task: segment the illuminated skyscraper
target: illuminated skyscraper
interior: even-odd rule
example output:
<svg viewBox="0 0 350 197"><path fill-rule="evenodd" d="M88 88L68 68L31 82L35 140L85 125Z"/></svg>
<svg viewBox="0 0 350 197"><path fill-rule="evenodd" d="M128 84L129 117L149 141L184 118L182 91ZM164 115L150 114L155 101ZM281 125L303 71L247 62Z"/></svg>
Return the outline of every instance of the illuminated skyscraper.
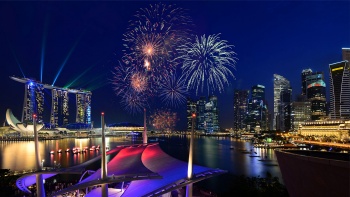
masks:
<svg viewBox="0 0 350 197"><path fill-rule="evenodd" d="M204 97L202 96L197 102L197 116L196 120L197 124L197 129L201 131L205 131L205 111L206 97Z"/></svg>
<svg viewBox="0 0 350 197"><path fill-rule="evenodd" d="M350 79L349 62L346 60L343 61L335 63L329 65L330 71L330 117L333 119L346 118L350 118Z"/></svg>
<svg viewBox="0 0 350 197"><path fill-rule="evenodd" d="M194 101L189 98L187 100L187 128L189 131L192 127L192 113L195 112L196 114L196 129L200 131L210 133L214 132L218 132L220 130L219 125L218 111L217 97L215 96L210 96L208 102L206 101L206 97L200 97L200 99L196 101Z"/></svg>
<svg viewBox="0 0 350 197"><path fill-rule="evenodd" d="M235 90L234 93L234 99L233 104L234 110L233 108L234 114L234 118L233 122L234 122L233 130L237 132L246 128L246 124L245 122L248 110L248 102L249 90Z"/></svg>
<svg viewBox="0 0 350 197"><path fill-rule="evenodd" d="M34 81L30 80L29 80L25 82L25 91L23 107L22 116L22 122L32 122L33 118L33 114L36 114L38 122L42 122L43 121L44 103L44 95L43 91L44 89L42 84L35 83Z"/></svg>
<svg viewBox="0 0 350 197"><path fill-rule="evenodd" d="M302 82L302 88L301 86L302 90L301 95L306 95L307 88L307 84L306 77L310 75L312 72L312 70L310 69L306 69L302 70L301 78Z"/></svg>
<svg viewBox="0 0 350 197"><path fill-rule="evenodd" d="M69 124L69 93L72 93L76 95L76 103L74 103L76 106L76 119L77 123L91 124L91 97L92 93L90 91L71 89L62 88L46 84L43 84L34 80L26 78L10 77L12 79L18 82L25 84L25 90L23 106L22 117L22 122L32 122L33 113L37 114L37 118L38 122L45 123L44 116L45 110L48 116L50 113L50 116L46 122L50 122L51 126L55 127ZM49 94L51 102L51 109L47 111L44 107L45 95L46 90L51 90L51 94Z"/></svg>
<svg viewBox="0 0 350 197"><path fill-rule="evenodd" d="M190 131L191 131L192 127L192 114L195 113L198 118L198 115L196 102L189 98L187 98L187 130Z"/></svg>
<svg viewBox="0 0 350 197"><path fill-rule="evenodd" d="M299 126L303 124L306 121L310 121L311 117L311 104L309 100L307 99L306 95L299 95L297 99L297 101L291 103L291 108L292 112L291 119L291 130L296 131L298 130Z"/></svg>
<svg viewBox="0 0 350 197"><path fill-rule="evenodd" d="M267 108L265 100L265 86L261 85L256 85L252 87L251 92L251 97L250 101L248 105L248 113L246 121L246 124L250 126L249 127L250 131L256 132L260 132L261 130L265 131L268 129L267 126Z"/></svg>
<svg viewBox="0 0 350 197"><path fill-rule="evenodd" d="M91 122L91 93L77 93L76 96L76 104L77 108L76 115L76 123L83 123L90 124Z"/></svg>
<svg viewBox="0 0 350 197"><path fill-rule="evenodd" d="M52 89L51 91L52 95L51 110L50 124L55 127L57 127L63 125L67 125L69 122L68 117L69 119L69 109L68 104L69 102L68 91L61 89Z"/></svg>
<svg viewBox="0 0 350 197"><path fill-rule="evenodd" d="M212 128L213 132L218 132L220 131L219 122L219 118L218 114L219 114L218 104L218 100L216 96L213 95L209 97L209 104L210 102L212 106L211 111L212 119L211 117L212 121Z"/></svg>
<svg viewBox="0 0 350 197"><path fill-rule="evenodd" d="M307 91L307 97L308 99L311 103L311 120L318 120L326 116L326 85L324 81L324 77L323 72L313 72L306 77Z"/></svg>
<svg viewBox="0 0 350 197"><path fill-rule="evenodd" d="M287 103L289 99L289 103L290 102L290 98L292 94L292 90L290 86L290 82L287 79L280 75L276 74L274 74L274 110L273 129L276 130L283 130L284 128L284 107Z"/></svg>

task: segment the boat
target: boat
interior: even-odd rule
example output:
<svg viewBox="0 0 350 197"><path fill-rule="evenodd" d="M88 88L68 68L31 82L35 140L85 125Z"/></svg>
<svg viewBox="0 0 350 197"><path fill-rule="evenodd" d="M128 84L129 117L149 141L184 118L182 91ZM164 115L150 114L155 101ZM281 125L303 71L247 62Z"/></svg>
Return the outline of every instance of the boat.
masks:
<svg viewBox="0 0 350 197"><path fill-rule="evenodd" d="M50 150L50 154L54 154L54 153L53 149L51 152Z"/></svg>
<svg viewBox="0 0 350 197"><path fill-rule="evenodd" d="M58 153L62 153L62 149L58 149L57 153L58 151Z"/></svg>
<svg viewBox="0 0 350 197"><path fill-rule="evenodd" d="M69 152L70 150L68 147L65 152Z"/></svg>

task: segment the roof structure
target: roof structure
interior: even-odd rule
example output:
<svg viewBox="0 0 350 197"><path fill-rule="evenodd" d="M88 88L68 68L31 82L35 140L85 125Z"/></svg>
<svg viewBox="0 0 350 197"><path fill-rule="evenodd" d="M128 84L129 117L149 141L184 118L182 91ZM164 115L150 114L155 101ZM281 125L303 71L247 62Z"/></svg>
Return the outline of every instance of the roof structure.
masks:
<svg viewBox="0 0 350 197"><path fill-rule="evenodd" d="M131 181L129 186L121 196L157 196L198 181L221 174L226 173L226 171L194 165L193 170L194 174L193 179L187 181L187 163L176 159L168 155L162 151L158 144L150 144L146 145L141 145L126 147L119 152L107 165L107 179L101 180L101 169L98 170L93 174L75 185L74 185L51 195L56 196L79 189L102 184L114 183L118 182ZM120 192L112 192L112 189L108 196L120 196ZM101 192L100 188L96 188L96 191L92 189L91 194L95 194Z"/></svg>
<svg viewBox="0 0 350 197"><path fill-rule="evenodd" d="M34 184L36 184L36 176L37 174L41 174L43 175L43 179L45 179L49 178L58 174L82 174L82 173L85 169L85 167L101 159L101 155L98 156L88 161L73 167L65 168L59 168L51 170L41 170L30 173L25 174L17 179L16 182L16 186L22 191L27 193L31 193L31 191L27 188L30 186ZM124 146L120 146L107 152L107 155L115 153L119 151L124 148Z"/></svg>

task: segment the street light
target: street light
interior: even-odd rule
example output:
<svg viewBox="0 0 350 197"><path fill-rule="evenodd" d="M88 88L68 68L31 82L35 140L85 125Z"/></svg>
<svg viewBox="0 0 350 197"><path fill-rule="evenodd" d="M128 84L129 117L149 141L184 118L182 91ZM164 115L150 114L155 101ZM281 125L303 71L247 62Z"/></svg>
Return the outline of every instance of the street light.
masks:
<svg viewBox="0 0 350 197"><path fill-rule="evenodd" d="M192 115L192 124L191 131L190 142L189 155L188 164L187 179L190 180L192 179L193 175L193 152L194 134L194 130L196 114L194 112ZM192 183L191 183L186 186L186 197L192 197L193 190Z"/></svg>

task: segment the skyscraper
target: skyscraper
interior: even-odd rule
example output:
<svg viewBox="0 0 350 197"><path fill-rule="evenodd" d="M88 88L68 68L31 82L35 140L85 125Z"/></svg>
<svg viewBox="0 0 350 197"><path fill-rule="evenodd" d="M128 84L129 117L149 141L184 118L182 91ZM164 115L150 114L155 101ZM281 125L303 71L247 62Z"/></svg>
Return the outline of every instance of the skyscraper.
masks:
<svg viewBox="0 0 350 197"><path fill-rule="evenodd" d="M311 118L311 104L309 100L307 99L306 95L299 95L296 101L292 102L291 105L291 115L292 113L291 120L291 130L297 131L300 125L302 125L305 121L309 121Z"/></svg>
<svg viewBox="0 0 350 197"><path fill-rule="evenodd" d="M307 84L306 77L310 75L312 72L312 70L310 69L306 69L302 70L301 78L302 82L302 88L301 86L302 90L301 95L306 95L307 88Z"/></svg>
<svg viewBox="0 0 350 197"><path fill-rule="evenodd" d="M248 102L249 90L235 90L234 93L234 103L233 101L234 110L233 108L234 114L234 123L233 130L236 132L240 130L242 130L246 128L245 120L247 115L248 106Z"/></svg>
<svg viewBox="0 0 350 197"><path fill-rule="evenodd" d="M346 118L350 118L350 81L349 62L346 60L343 61L335 63L329 65L330 71L330 117L333 119Z"/></svg>
<svg viewBox="0 0 350 197"><path fill-rule="evenodd" d="M196 103L196 101L194 101L190 98L187 98L187 130L190 131L191 131L192 127L192 114L195 113L197 117L197 120L199 116L198 115Z"/></svg>
<svg viewBox="0 0 350 197"><path fill-rule="evenodd" d="M251 98L248 105L248 113L246 121L246 124L249 125L250 131L260 132L260 130L267 130L267 108L265 100L265 86L261 85L256 85L251 88Z"/></svg>
<svg viewBox="0 0 350 197"><path fill-rule="evenodd" d="M212 124L213 132L218 132L220 131L219 122L219 116L218 101L217 97L214 95L213 95L209 97L209 104L210 102L212 106L211 110L212 116Z"/></svg>
<svg viewBox="0 0 350 197"><path fill-rule="evenodd" d="M306 75L307 93L307 98L311 103L311 120L318 120L326 116L326 85L324 81L324 76L323 72L314 72L307 76Z"/></svg>
<svg viewBox="0 0 350 197"><path fill-rule="evenodd" d="M284 128L284 112L283 114L284 108L284 104L285 106L288 99L290 103L289 95L290 97L292 94L292 90L290 86L290 82L287 79L280 75L276 74L274 74L274 110L273 129L276 130L283 130Z"/></svg>
<svg viewBox="0 0 350 197"><path fill-rule="evenodd" d="M205 131L205 111L206 97L202 96L202 98L201 96L197 102L197 116L196 120L197 124L197 129L201 131Z"/></svg>
<svg viewBox="0 0 350 197"><path fill-rule="evenodd" d="M350 62L350 48L342 48L342 59L343 61L348 60L346 61Z"/></svg>
<svg viewBox="0 0 350 197"><path fill-rule="evenodd" d="M36 114L38 122L47 123L49 122L51 126L55 127L69 124L69 93L72 93L76 95L76 100L75 105L72 109L76 109L76 122L79 123L91 124L91 98L92 92L84 90L71 89L63 88L41 83L29 78L20 78L12 76L10 78L18 82L25 84L24 101L23 103L22 120L23 123L32 122L33 114ZM47 110L44 106L50 106L51 103L51 109ZM51 94L47 94L47 90L51 90ZM49 96L51 99L45 99L45 96ZM47 103L43 103L49 101L47 105Z"/></svg>

